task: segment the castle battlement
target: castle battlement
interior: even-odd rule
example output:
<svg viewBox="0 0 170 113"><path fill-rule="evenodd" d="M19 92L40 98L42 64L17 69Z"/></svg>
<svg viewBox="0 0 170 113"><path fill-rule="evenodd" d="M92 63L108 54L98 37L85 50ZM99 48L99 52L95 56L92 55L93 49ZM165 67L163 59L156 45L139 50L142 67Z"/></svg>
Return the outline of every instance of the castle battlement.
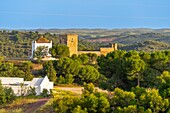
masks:
<svg viewBox="0 0 170 113"><path fill-rule="evenodd" d="M83 54L94 53L98 55L98 56L102 55L106 55L111 52L114 51L118 50L117 49L117 44L115 43L110 46L112 47L104 47L100 48L100 51L78 51L78 35L76 34L61 34L63 35L59 35L60 40L60 44L64 44L68 46L69 47L70 55L71 56L74 54L78 54L76 55Z"/></svg>

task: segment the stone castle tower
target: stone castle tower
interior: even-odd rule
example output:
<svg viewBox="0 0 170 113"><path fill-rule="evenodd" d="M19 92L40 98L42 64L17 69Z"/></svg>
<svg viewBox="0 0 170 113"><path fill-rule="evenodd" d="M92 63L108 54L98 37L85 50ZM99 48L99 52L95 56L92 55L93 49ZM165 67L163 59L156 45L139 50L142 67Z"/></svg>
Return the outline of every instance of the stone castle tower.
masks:
<svg viewBox="0 0 170 113"><path fill-rule="evenodd" d="M78 51L78 35L76 34L66 34L62 35L59 35L60 43L60 44L64 44L68 46L69 48L70 56L72 56L74 54L80 55L81 54L95 53L96 54L99 56L102 55L106 55L111 52L114 51L118 50L117 49L117 44L115 43L110 46L112 47L103 47L99 49L101 50L97 51Z"/></svg>
<svg viewBox="0 0 170 113"><path fill-rule="evenodd" d="M73 54L77 54L78 52L78 35L76 34L65 34L63 35L59 35L60 41L61 44L65 44L69 47L70 55L71 57Z"/></svg>

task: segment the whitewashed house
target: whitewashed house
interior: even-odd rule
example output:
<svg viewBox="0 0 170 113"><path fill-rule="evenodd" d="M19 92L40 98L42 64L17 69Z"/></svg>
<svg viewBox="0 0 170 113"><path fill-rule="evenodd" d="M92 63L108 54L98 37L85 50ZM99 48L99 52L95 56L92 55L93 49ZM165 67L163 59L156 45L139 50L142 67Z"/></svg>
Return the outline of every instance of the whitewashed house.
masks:
<svg viewBox="0 0 170 113"><path fill-rule="evenodd" d="M10 87L12 88L15 94L19 96L20 94L21 96L22 91L21 84L23 84L24 89L27 90L31 87L34 87L36 92L36 95L40 95L42 93L43 89L47 89L49 92L51 88L52 90L53 88L53 82L50 82L47 76L43 77L45 78L35 78L31 81L24 81L24 79L23 78L11 77L0 77L0 80L3 86Z"/></svg>
<svg viewBox="0 0 170 113"><path fill-rule="evenodd" d="M51 57L51 54L49 54L49 49L52 48L52 41L50 41L42 36L41 37L34 41L32 41L32 50L31 57L29 58L33 58L34 52L37 48L38 47L40 46L44 46L48 47L48 53L47 57Z"/></svg>

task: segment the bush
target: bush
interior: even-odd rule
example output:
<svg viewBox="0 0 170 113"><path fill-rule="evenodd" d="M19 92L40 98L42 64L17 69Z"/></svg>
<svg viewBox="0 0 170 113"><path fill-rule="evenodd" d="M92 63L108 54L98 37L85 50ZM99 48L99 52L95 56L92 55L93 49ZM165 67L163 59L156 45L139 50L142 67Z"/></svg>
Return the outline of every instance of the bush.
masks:
<svg viewBox="0 0 170 113"><path fill-rule="evenodd" d="M36 95L36 91L35 87L30 87L28 90L28 96L35 96Z"/></svg>
<svg viewBox="0 0 170 113"><path fill-rule="evenodd" d="M3 87L0 80L0 105L3 104L4 104L13 100L15 100L15 95L12 89L13 88Z"/></svg>
<svg viewBox="0 0 170 113"><path fill-rule="evenodd" d="M42 91L41 96L45 97L49 97L50 95L49 96L49 91L47 89L43 89L43 93Z"/></svg>

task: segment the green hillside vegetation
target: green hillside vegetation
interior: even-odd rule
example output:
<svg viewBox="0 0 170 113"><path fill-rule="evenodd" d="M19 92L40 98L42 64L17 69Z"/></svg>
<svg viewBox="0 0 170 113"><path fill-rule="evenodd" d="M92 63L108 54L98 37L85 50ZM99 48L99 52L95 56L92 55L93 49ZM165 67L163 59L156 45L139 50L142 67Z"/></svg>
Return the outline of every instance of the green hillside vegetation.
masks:
<svg viewBox="0 0 170 113"><path fill-rule="evenodd" d="M50 106L50 107L53 112L60 113L111 113L109 112L118 113L145 113L145 112L149 113L170 112L170 103L169 105L170 95L170 51L143 52L133 51L123 51L119 50L110 53L105 56L98 57L94 54L88 54L74 55L71 57L62 57L58 60L41 62L43 66L39 71L39 75L43 76L43 77L47 75L50 80L54 82L55 85L62 84L71 84L84 85L84 89L81 95L77 95L65 92L64 91L65 95L59 96L60 92L54 89L54 93L51 97L53 101ZM1 57L0 68L0 76L5 77L24 77L24 80L31 80L33 76L35 76L32 72L33 65L30 61L20 62L4 61ZM2 104L2 108L10 102L15 100L12 90L8 89L4 89L0 84L1 93L0 100L0 108ZM94 90L94 85L104 89L108 90L108 93L102 93ZM96 64L92 63L96 61Z"/></svg>
<svg viewBox="0 0 170 113"><path fill-rule="evenodd" d="M32 41L37 39L38 38L42 35L46 38L53 41L53 44L58 44L59 40L58 35L61 34L74 33L78 34L79 38L79 50L98 50L102 46L108 46L110 42L111 43L118 43L118 48L122 50L127 50L127 51L131 50L144 51L168 50L170 47L170 29L115 29L111 30L103 29L46 29L38 29L34 30L1 30L0 33L0 54L1 56L5 56L7 58L28 58L31 54L31 43Z"/></svg>

